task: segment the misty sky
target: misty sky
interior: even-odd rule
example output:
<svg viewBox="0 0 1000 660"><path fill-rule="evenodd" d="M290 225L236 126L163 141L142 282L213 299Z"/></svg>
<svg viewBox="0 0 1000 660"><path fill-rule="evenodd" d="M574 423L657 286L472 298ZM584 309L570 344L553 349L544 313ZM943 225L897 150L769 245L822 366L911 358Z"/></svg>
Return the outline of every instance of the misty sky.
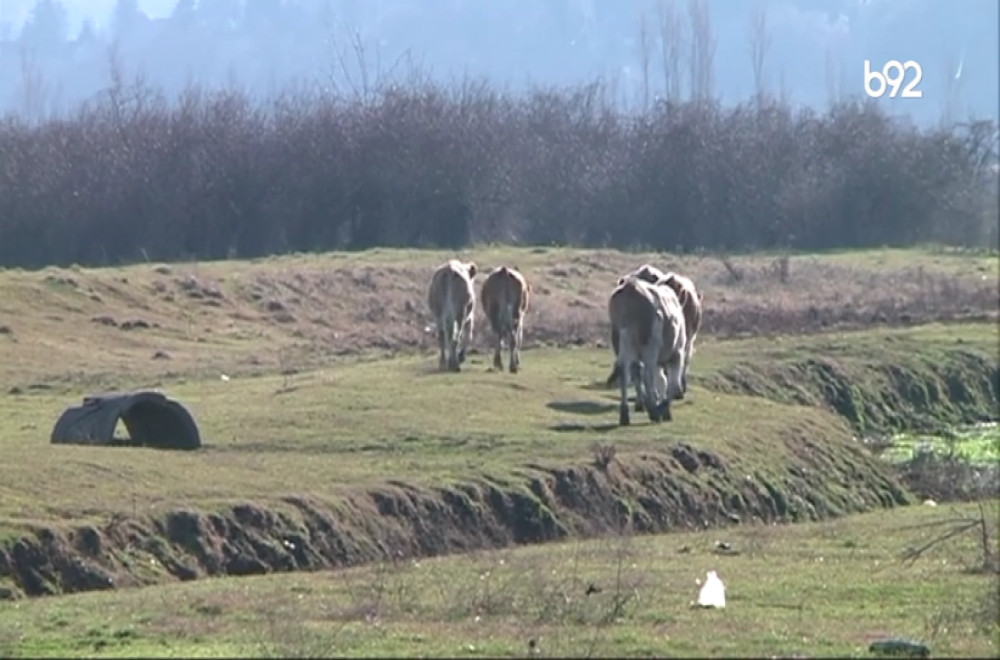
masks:
<svg viewBox="0 0 1000 660"><path fill-rule="evenodd" d="M407 51L441 77L468 72L507 85L529 80L546 84L579 84L604 75L634 89L639 83L638 14L654 15L654 0L301 0L312 18L310 23L268 24L273 36L221 33L166 37L146 30L121 49L128 65L149 75L152 82L174 90L182 77L213 85L226 81L230 72L256 91L297 78L324 76L332 61L327 44L331 36L314 25L321 5L355 7L355 23L341 26L364 34L367 47L391 63ZM753 7L765 7L770 46L764 79L769 90L786 86L794 102L821 107L832 94L859 94L862 61L915 60L922 64L924 101L886 100L893 112L902 112L919 121L935 121L947 105L952 113L998 116L998 0L709 0L712 29L716 39L714 87L723 103L736 103L753 93L748 44ZM61 91L66 104L90 96L106 85L104 45L76 58L55 57L38 65L48 89ZM60 0L68 13L68 39L75 39L85 17L104 33L117 0ZM18 57L10 56L0 64L0 110L16 105L22 84ZM0 0L0 35L18 35L36 0ZM172 14L178 0L138 0L139 9L155 20ZM688 0L672 1L686 21ZM957 71L962 71L961 86L952 83ZM197 5L211 7L214 0L199 0Z"/></svg>
<svg viewBox="0 0 1000 660"><path fill-rule="evenodd" d="M96 25L101 26L106 24L116 0L62 0L63 6L67 9L71 32L78 30L84 18L89 17ZM0 21L10 21L15 29L19 28L29 15L35 0L0 0ZM168 15L176 4L176 0L138 0L139 8L152 18L162 17Z"/></svg>
<svg viewBox="0 0 1000 660"><path fill-rule="evenodd" d="M864 6L900 7L899 11L905 11L904 6L947 2L957 6L962 4L962 0L868 0L770 0L763 3L773 12L786 17L825 39L840 33L844 36L849 32L849 24L844 14L838 14L839 10L846 9L853 5ZM68 12L71 32L76 32L85 17L89 17L98 27L106 25L116 0L61 0ZM10 21L17 30L29 15L35 0L0 0L0 21ZM170 14L178 0L138 0L139 8L152 18L162 17ZM750 0L727 0L735 11L727 12L725 3L713 3L718 18L727 13L742 14L743 5L755 4ZM605 1L637 6L647 4L633 0L592 0L598 2ZM439 2L442 0L422 0L426 2ZM581 0L581 4L588 4L587 0ZM456 4L463 4L462 0L457 0ZM371 0L377 4L379 0Z"/></svg>

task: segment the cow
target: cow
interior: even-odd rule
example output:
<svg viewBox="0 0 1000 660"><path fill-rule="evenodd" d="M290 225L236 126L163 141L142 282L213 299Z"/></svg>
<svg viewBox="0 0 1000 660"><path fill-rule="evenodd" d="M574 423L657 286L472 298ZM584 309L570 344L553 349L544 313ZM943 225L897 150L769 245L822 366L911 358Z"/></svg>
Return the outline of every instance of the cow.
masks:
<svg viewBox="0 0 1000 660"><path fill-rule="evenodd" d="M687 389L687 378L693 355L695 339L702 323L703 309L703 294L698 292L692 280L675 272L669 272L666 277L661 279L658 283L670 287L677 295L683 310L686 330L686 335L684 369L682 373L682 388L679 398L683 399Z"/></svg>
<svg viewBox="0 0 1000 660"><path fill-rule="evenodd" d="M655 267L647 263L640 266L618 279L618 285L622 284L628 276L635 276L644 281L650 283L654 283L666 277L666 273ZM611 387L617 382L619 375L618 365L616 361L611 373L606 380L606 386ZM612 325L611 336L611 343L616 359L619 351L618 344L618 330ZM637 398L635 406L637 412L641 412L643 408L641 400ZM632 379L638 381L638 372L636 366L632 373Z"/></svg>
<svg viewBox="0 0 1000 660"><path fill-rule="evenodd" d="M478 271L475 263L451 259L438 267L433 273L428 290L428 305L436 323L439 348L439 370L459 372L466 356L466 351L472 340L474 325L474 311L476 299L473 281Z"/></svg>
<svg viewBox="0 0 1000 660"><path fill-rule="evenodd" d="M683 310L676 294L671 287L648 283L633 274L623 278L608 299L608 316L612 326L618 330L619 346L616 361L619 373L620 404L619 409L619 425L626 426L630 424L627 392L633 364L640 363L639 376L635 383L636 401L642 401L650 420L656 422L672 420L670 405L681 389L686 339ZM665 378L661 365L666 368Z"/></svg>
<svg viewBox="0 0 1000 660"><path fill-rule="evenodd" d="M701 326L703 309L703 294L697 291L691 279L671 271L666 273L653 266L646 263L618 280L619 284L629 275L633 275L646 282L665 284L674 290L680 300L685 316L687 343L685 347L685 369L682 382L683 386L678 398L683 399L687 389L687 375L694 350L694 340ZM619 373L617 362L606 381L606 385L611 388L618 379ZM617 357L618 351L617 330L612 328L611 343ZM641 400L636 400L636 412L641 411L642 406ZM634 370L632 378L636 378Z"/></svg>
<svg viewBox="0 0 1000 660"><path fill-rule="evenodd" d="M503 339L506 339L509 351L509 373L517 373L520 367L523 330L523 318L528 308L530 295L530 286L523 276L516 268L501 266L491 271L482 286L480 297L480 303L496 337L493 367L498 371L503 371L503 366L501 356Z"/></svg>

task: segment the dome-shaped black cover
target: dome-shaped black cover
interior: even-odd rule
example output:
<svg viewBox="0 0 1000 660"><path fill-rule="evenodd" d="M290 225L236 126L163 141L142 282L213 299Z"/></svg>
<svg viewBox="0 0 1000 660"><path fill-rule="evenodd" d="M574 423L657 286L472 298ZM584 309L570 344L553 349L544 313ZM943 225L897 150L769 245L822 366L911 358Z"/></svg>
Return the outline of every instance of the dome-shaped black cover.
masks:
<svg viewBox="0 0 1000 660"><path fill-rule="evenodd" d="M130 393L108 393L85 397L82 406L71 407L64 411L55 425L51 437L51 442L57 444L114 445L114 431L119 418L124 423L133 445L167 449L198 449L201 445L200 434L194 419L188 410L179 403L156 391L139 391Z"/></svg>

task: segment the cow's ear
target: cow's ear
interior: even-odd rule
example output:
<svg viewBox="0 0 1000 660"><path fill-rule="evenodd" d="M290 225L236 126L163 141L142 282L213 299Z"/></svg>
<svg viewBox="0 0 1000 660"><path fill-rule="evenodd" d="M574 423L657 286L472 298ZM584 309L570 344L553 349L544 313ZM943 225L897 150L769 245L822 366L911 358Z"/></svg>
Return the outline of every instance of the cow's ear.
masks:
<svg viewBox="0 0 1000 660"><path fill-rule="evenodd" d="M475 277L478 271L477 265L471 261L466 264L470 279Z"/></svg>
<svg viewBox="0 0 1000 660"><path fill-rule="evenodd" d="M617 282L617 286L621 286L625 281L625 277L620 277Z"/></svg>

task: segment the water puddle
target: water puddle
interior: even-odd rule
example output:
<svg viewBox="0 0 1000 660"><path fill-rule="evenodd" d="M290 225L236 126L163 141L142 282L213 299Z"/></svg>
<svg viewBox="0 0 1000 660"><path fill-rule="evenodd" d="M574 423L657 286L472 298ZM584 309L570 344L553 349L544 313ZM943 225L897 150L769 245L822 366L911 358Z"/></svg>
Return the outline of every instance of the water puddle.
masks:
<svg viewBox="0 0 1000 660"><path fill-rule="evenodd" d="M867 438L860 440L883 459L895 463L904 463L912 460L923 454L932 453L941 456L950 456L966 460L973 464L986 465L996 465L1000 460L1000 423L994 421L956 427L950 431L934 434L926 434L906 432L879 438Z"/></svg>

